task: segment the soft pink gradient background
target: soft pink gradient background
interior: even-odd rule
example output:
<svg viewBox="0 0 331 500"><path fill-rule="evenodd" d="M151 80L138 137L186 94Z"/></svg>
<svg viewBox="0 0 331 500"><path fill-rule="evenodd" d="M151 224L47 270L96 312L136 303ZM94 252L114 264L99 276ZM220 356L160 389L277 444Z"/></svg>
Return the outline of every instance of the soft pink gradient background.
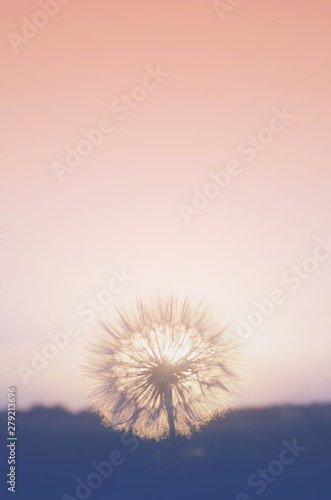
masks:
<svg viewBox="0 0 331 500"><path fill-rule="evenodd" d="M89 327L44 371L25 388L16 372L18 363L30 364L32 347L39 349L48 341L47 332L60 330L68 321L76 320L75 307L106 284L113 268L127 267L136 278L121 300L134 291L148 287L183 287L196 290L218 304L230 319L252 311L252 301L265 299L273 288L281 286L281 273L311 254L318 238L331 233L330 166L330 85L331 3L326 0L245 1L221 23L211 1L174 0L163 2L153 0L71 1L16 55L6 37L9 31L19 32L23 15L30 18L40 8L35 0L1 4L1 53L3 64L1 91L3 115L1 134L2 152L0 232L9 235L0 246L1 347L1 401L5 401L7 385L18 384L20 407L36 403L61 403L75 409L85 405L80 368L81 348ZM248 394L238 400L239 406L330 400L330 298L331 258L259 329L247 343L253 358L253 375ZM238 158L237 144L264 127L272 116L272 108L285 106L298 117L251 165L241 159L243 171L189 226L184 223L177 206L191 201L193 188L205 185L210 169L221 169L229 159ZM147 65L158 65L170 75L124 122L116 121L116 132L60 184L52 171L51 162L62 159L67 145L79 142L83 128L94 128L103 117L114 117L109 107L114 98L140 83Z"/></svg>

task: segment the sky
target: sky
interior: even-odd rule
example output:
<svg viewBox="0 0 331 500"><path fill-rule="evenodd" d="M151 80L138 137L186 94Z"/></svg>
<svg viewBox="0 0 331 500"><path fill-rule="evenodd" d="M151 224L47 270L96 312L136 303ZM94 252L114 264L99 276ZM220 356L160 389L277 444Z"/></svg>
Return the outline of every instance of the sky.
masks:
<svg viewBox="0 0 331 500"><path fill-rule="evenodd" d="M21 409L36 404L61 404L73 410L87 407L80 365L86 340L92 335L96 324L86 312L88 298L98 297L98 317L110 317L115 305L128 304L136 294L165 289L186 290L206 298L234 326L246 323L244 345L250 359L251 373L247 390L237 401L238 407L330 401L330 312L331 248L329 134L330 98L330 68L329 61L331 6L327 0L293 0L245 1L227 9L208 0L133 1L75 0L51 3L22 0L1 5L0 50L3 68L0 93L2 99L0 214L0 274L1 325L0 404L5 406L7 386L16 385ZM41 352L53 336L66 328L75 334L41 370L22 377L22 366L32 370L33 350ZM266 315L250 316L264 302ZM261 324L253 329L246 327L249 316ZM110 281L116 292L102 292ZM271 307L270 296L279 302Z"/></svg>

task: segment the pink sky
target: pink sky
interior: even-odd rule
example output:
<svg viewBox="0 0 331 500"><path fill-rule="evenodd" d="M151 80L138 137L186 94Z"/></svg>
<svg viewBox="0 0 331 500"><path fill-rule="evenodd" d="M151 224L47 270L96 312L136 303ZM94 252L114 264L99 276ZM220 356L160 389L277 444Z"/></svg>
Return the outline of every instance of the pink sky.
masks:
<svg viewBox="0 0 331 500"><path fill-rule="evenodd" d="M291 402L329 401L331 376L329 287L331 276L331 256L292 294L281 280L284 272L314 253L318 238L331 234L330 167L329 154L331 6L327 0L271 0L267 2L245 1L221 21L211 0L142 1L70 0L29 42L20 44L16 53L8 38L8 32L21 33L23 16L31 20L40 8L37 1L24 0L1 6L1 53L3 64L1 87L3 115L1 135L2 143L0 233L7 236L0 241L1 353L1 401L5 398L7 385L19 385L19 400L22 407L37 403L60 403L76 409L85 406L80 368L81 347L91 328L75 315L77 305L106 285L113 269L127 268L135 278L117 299L126 301L140 289L177 287L196 291L218 305L229 320L247 316L254 309L253 302L266 299L275 287L286 291L287 300L247 341L253 360L252 382L246 395L238 399L239 406ZM60 331L68 321L79 320L83 332L25 387L18 374L17 365L31 363L31 349L41 349L48 341L47 333ZM224 169L228 161L237 159L243 171L187 225L178 209L181 204L192 205L193 189L201 189L210 181L209 172ZM75 146L84 138L82 130L95 128L105 118L113 119L114 129L72 172L64 175L60 183L54 172L53 163L64 161L67 146ZM297 117L250 163L238 153L238 145L267 127L276 110L285 108ZM159 67L166 75L122 121L111 105L143 81L149 69Z"/></svg>

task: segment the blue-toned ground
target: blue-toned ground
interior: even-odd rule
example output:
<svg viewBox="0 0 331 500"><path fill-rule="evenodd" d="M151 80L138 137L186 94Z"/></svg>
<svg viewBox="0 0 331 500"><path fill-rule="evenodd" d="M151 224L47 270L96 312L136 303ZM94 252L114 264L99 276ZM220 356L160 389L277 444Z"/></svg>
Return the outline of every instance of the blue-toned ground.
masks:
<svg viewBox="0 0 331 500"><path fill-rule="evenodd" d="M168 441L158 442L144 442L103 428L98 418L85 412L75 416L59 407L48 409L39 406L28 412L19 412L17 419L18 428L17 457L17 491L15 495L6 490L5 475L8 471L6 441L7 422L5 413L0 413L0 457L1 463L0 486L0 498L11 498L19 500L61 500L86 499L99 500L210 500L214 499L227 500L324 500L330 498L331 444L331 405L314 405L305 407L277 407L264 409L236 411L210 424L190 439L177 439L172 448Z"/></svg>

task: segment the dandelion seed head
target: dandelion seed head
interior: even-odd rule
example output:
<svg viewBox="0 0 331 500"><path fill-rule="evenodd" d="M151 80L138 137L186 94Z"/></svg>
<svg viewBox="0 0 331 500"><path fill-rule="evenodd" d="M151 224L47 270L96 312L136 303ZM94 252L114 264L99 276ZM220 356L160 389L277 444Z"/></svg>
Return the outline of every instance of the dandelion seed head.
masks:
<svg viewBox="0 0 331 500"><path fill-rule="evenodd" d="M238 342L227 325L223 324L201 301L187 297L180 299L172 294L165 297L159 296L149 300L138 299L134 306L124 310L118 308L115 318L109 322L102 322L87 350L84 366L87 377L87 396L93 410L100 414L105 425L118 430L134 430L140 437L157 439L175 434L188 435L215 416L223 415L232 408L234 399L240 390L243 380L242 362Z"/></svg>

